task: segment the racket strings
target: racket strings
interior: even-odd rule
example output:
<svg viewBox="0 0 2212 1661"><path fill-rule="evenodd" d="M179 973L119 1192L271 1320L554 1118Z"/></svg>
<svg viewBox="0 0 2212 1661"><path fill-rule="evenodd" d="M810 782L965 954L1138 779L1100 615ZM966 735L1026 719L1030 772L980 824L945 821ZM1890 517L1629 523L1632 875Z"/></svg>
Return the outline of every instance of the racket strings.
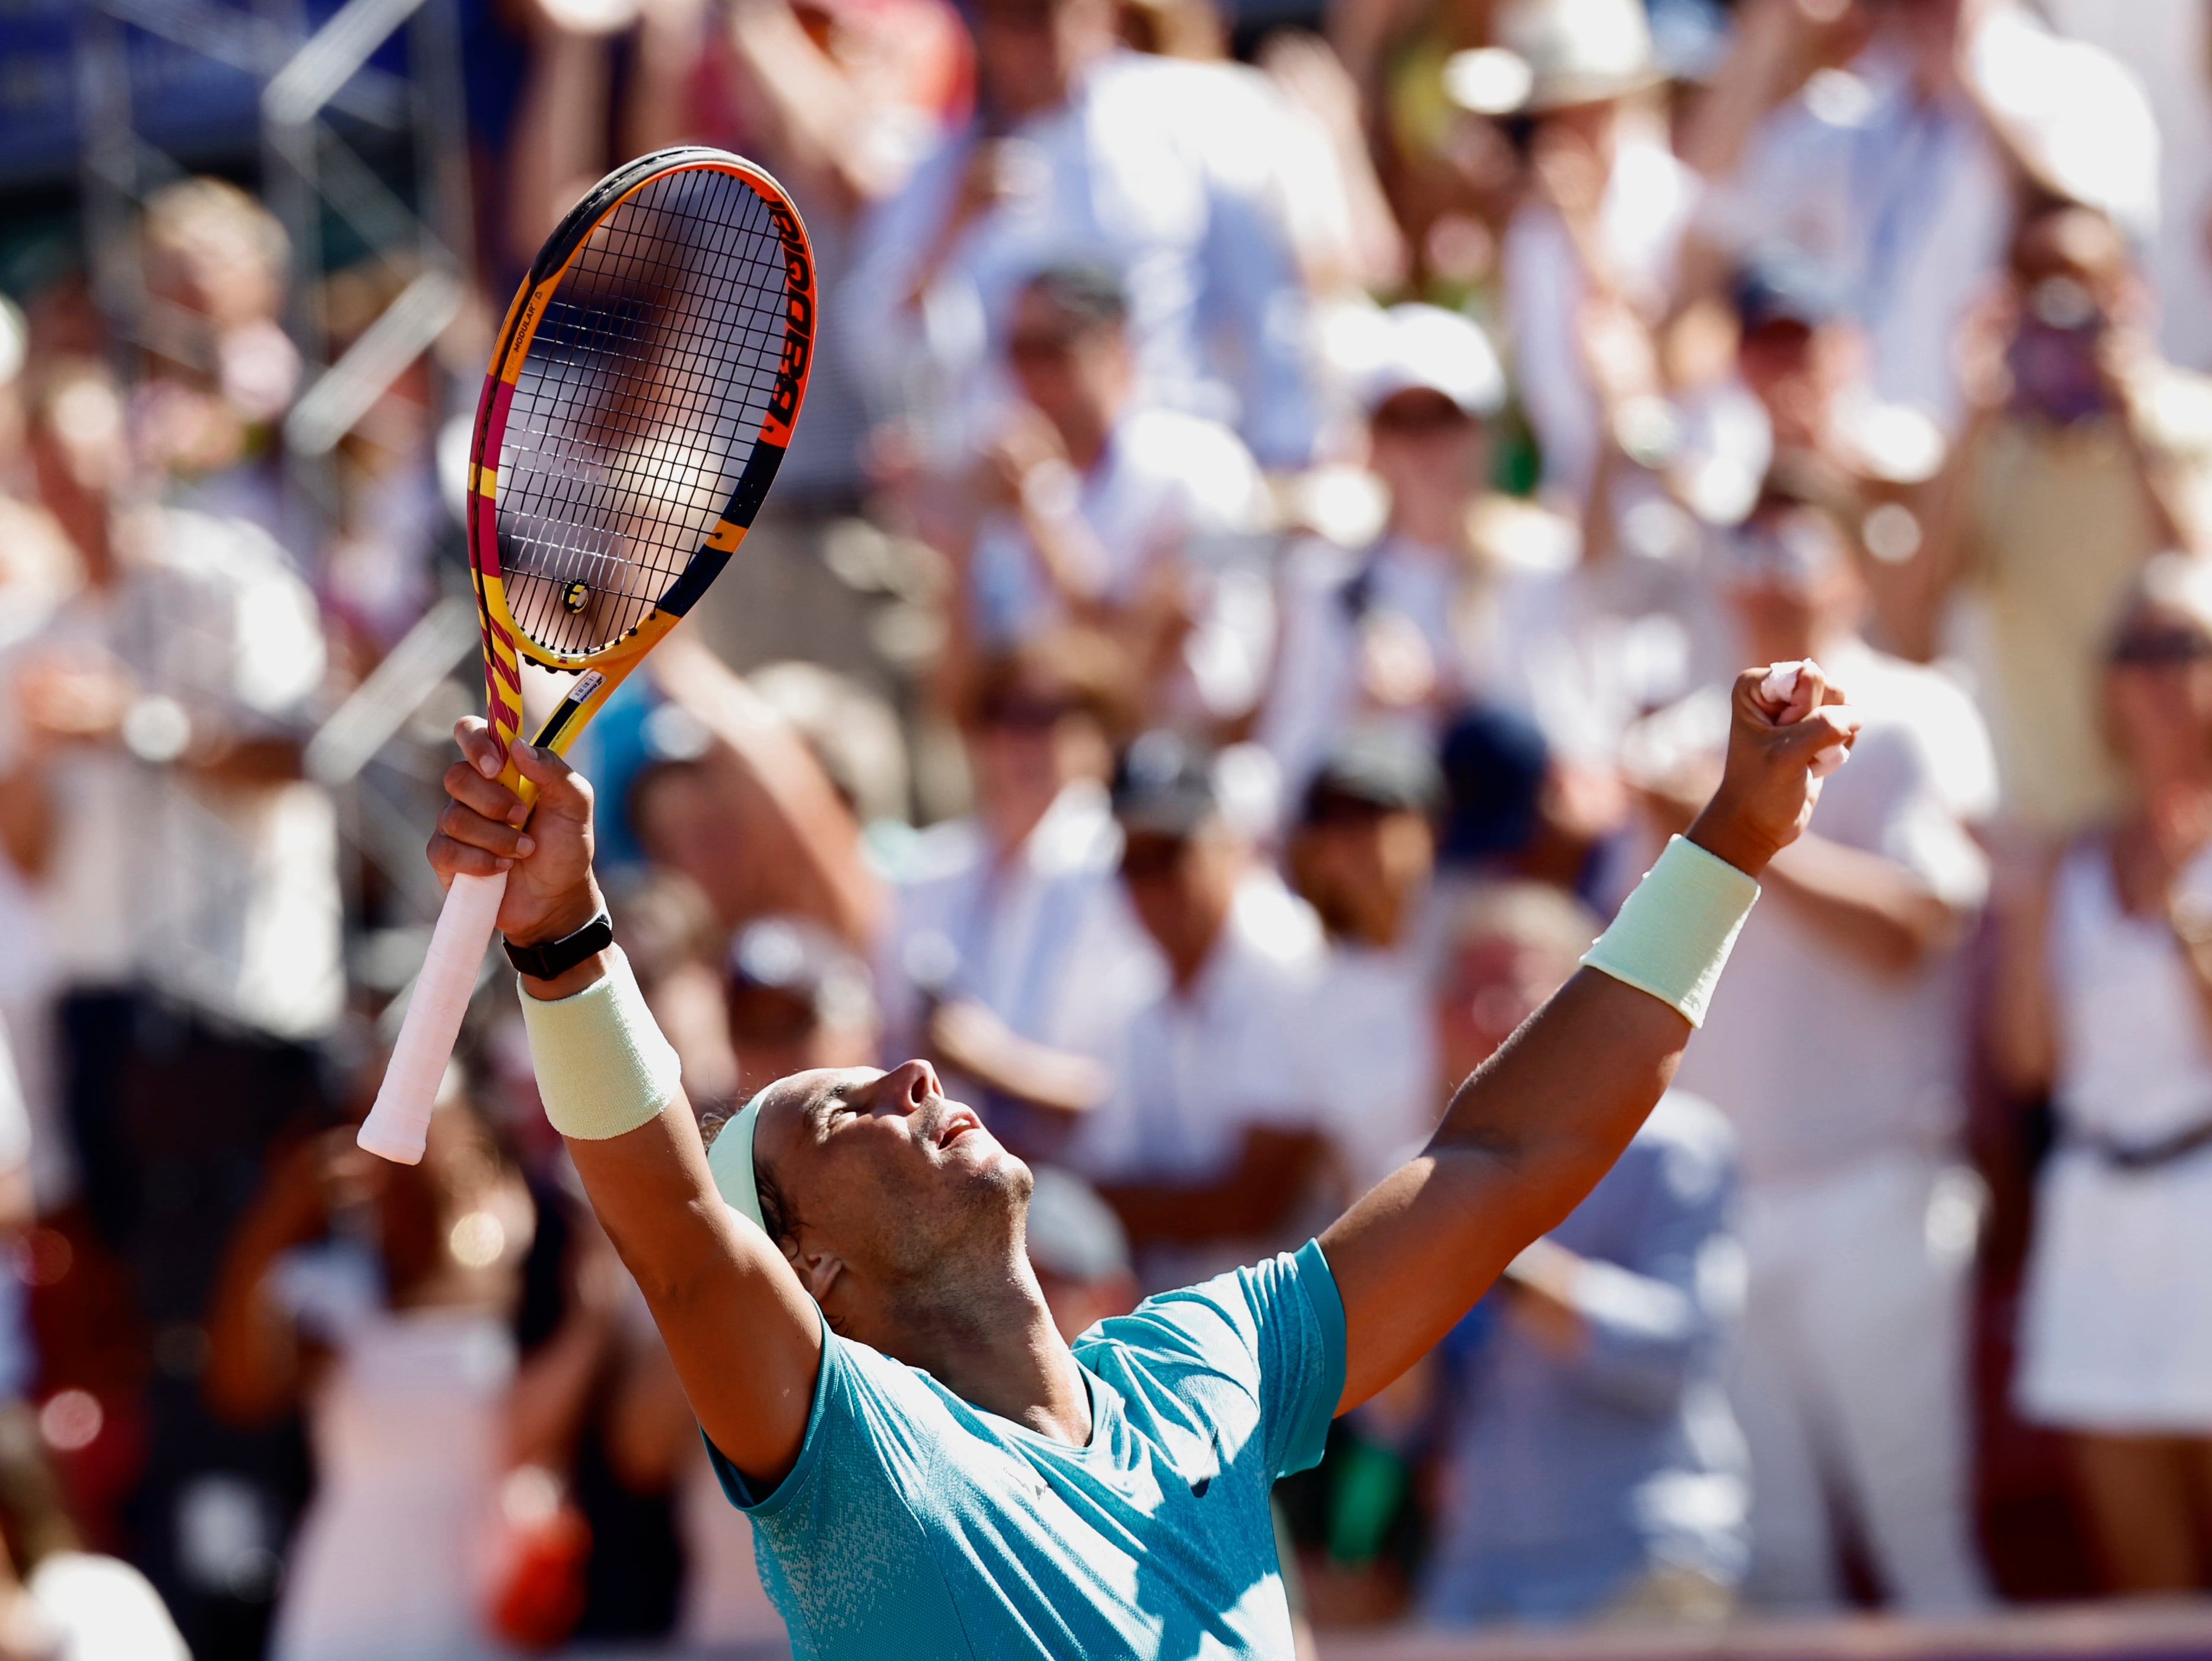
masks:
<svg viewBox="0 0 2212 1661"><path fill-rule="evenodd" d="M551 297L520 376L501 450L496 506L501 564L516 623L543 649L565 656L595 651L632 630L682 575L714 525L754 446L781 365L787 318L787 264L776 222L762 197L739 178L720 171L690 169L662 176L622 202L592 229Z"/></svg>

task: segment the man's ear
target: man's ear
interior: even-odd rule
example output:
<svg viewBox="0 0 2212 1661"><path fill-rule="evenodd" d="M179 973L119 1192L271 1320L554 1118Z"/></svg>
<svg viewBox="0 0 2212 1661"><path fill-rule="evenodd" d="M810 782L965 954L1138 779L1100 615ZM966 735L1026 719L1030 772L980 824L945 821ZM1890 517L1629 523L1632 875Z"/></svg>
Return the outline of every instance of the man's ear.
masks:
<svg viewBox="0 0 2212 1661"><path fill-rule="evenodd" d="M827 1312L832 1296L847 1282L846 1268L841 1257L814 1246L811 1242L803 1241L798 1245L787 1247L787 1257L808 1294Z"/></svg>

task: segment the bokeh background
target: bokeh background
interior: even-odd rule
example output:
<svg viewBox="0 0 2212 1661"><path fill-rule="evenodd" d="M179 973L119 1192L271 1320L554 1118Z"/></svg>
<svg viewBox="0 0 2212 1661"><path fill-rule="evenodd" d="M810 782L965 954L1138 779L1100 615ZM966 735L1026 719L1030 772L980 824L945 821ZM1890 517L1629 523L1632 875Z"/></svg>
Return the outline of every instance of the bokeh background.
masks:
<svg viewBox="0 0 2212 1661"><path fill-rule="evenodd" d="M739 149L793 190L820 259L821 341L799 439L742 556L583 740L617 930L706 1113L796 1068L925 1056L1040 1173L1031 1255L1070 1334L1162 1288L1299 1241L1420 1141L1451 1090L1544 997L1716 778L1728 680L1742 664L1817 656L1867 713L1865 738L1767 888L1675 1088L1613 1173L1400 1387L1337 1423L1326 1461L1277 1496L1304 1646L1328 1656L2212 1653L2212 9L2198 0L88 0L0 4L0 1654L7 1661L784 1654L741 1519L716 1492L672 1367L539 1112L509 978L489 961L422 1167L387 1167L351 1149L441 897L423 858L453 722L482 698L459 516L469 421L495 324L539 239L611 165L678 141Z"/></svg>

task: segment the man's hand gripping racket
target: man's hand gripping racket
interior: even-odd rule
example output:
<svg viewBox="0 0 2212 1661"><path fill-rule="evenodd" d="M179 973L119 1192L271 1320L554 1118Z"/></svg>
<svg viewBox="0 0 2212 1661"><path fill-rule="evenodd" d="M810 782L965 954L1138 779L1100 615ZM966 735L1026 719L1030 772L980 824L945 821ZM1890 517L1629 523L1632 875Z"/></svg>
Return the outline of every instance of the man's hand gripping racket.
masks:
<svg viewBox="0 0 2212 1661"><path fill-rule="evenodd" d="M479 811L454 784L482 779L481 807L514 834L503 855L477 847L451 868L453 878L379 1095L358 1138L363 1149L403 1163L420 1160L433 1105L494 927L530 930L526 944L558 937L591 919L552 918L534 893L556 874L532 871L507 894L514 863L535 846L523 828L541 788L568 773L559 757L624 677L689 609L737 549L773 481L804 397L817 318L813 259L803 222L780 185L752 164L721 151L688 147L649 155L608 175L573 209L538 254L504 322L477 410L469 469L469 545L483 634L489 723L464 743L469 762L450 775L447 814ZM522 659L577 677L527 748L520 745ZM589 840L551 838L589 861Z"/></svg>

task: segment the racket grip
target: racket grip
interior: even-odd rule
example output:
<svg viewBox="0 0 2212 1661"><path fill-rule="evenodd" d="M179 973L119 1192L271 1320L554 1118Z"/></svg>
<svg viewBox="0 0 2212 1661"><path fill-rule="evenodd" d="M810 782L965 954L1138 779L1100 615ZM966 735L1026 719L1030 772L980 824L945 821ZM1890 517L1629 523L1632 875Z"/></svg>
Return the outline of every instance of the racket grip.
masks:
<svg viewBox="0 0 2212 1661"><path fill-rule="evenodd" d="M448 890L375 1102L357 1135L358 1146L392 1161L414 1165L422 1157L430 1118L503 897L508 874L501 872L490 876L456 875Z"/></svg>

